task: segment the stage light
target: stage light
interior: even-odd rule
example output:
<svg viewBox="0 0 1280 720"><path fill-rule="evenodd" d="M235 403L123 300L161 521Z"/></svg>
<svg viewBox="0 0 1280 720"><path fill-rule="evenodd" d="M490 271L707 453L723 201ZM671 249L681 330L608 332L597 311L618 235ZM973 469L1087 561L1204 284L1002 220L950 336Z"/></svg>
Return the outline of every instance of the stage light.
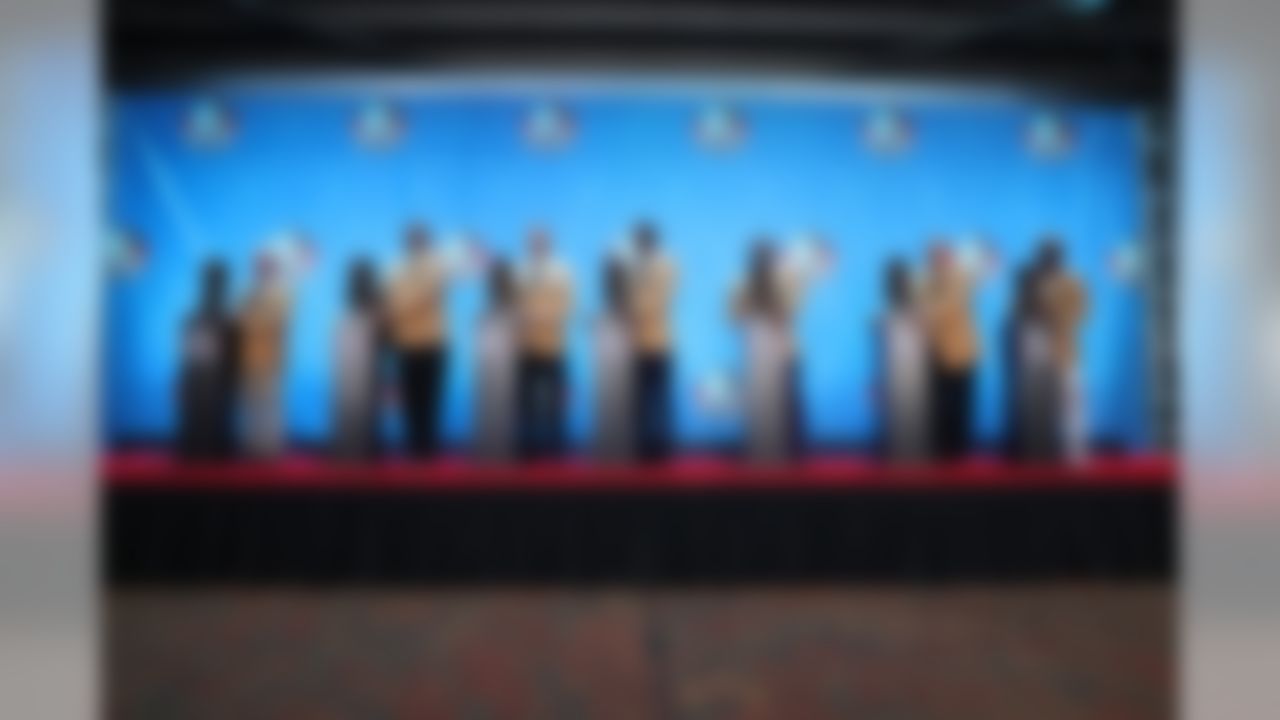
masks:
<svg viewBox="0 0 1280 720"><path fill-rule="evenodd" d="M700 146L706 149L716 151L725 151L735 149L745 141L747 130L745 119L740 111L725 104L718 103L709 105L701 110L697 117L695 127L695 136Z"/></svg>
<svg viewBox="0 0 1280 720"><path fill-rule="evenodd" d="M188 143L197 148L208 149L224 147L233 140L237 130L235 118L230 108L223 102L214 98L203 98L193 103L184 114L182 122L182 132Z"/></svg>
<svg viewBox="0 0 1280 720"><path fill-rule="evenodd" d="M357 112L353 125L353 134L358 144L368 149L377 150L384 150L395 146L401 142L406 134L408 122L401 109L387 101L375 101L365 105Z"/></svg>
<svg viewBox="0 0 1280 720"><path fill-rule="evenodd" d="M576 135L576 123L572 114L562 103L545 101L534 106L525 117L523 125L523 135L527 143L532 147L545 150L555 150L564 148L572 142Z"/></svg>
<svg viewBox="0 0 1280 720"><path fill-rule="evenodd" d="M1070 10L1076 13L1088 15L1099 13L1109 8L1112 0L1062 0L1063 4Z"/></svg>
<svg viewBox="0 0 1280 720"><path fill-rule="evenodd" d="M1042 111L1033 116L1026 128L1025 143L1028 150L1033 156L1044 159L1057 159L1069 154L1074 145L1074 134L1068 121L1056 112Z"/></svg>
<svg viewBox="0 0 1280 720"><path fill-rule="evenodd" d="M874 110L863 122L861 132L864 144L873 152L886 155L901 153L910 147L914 138L911 123L903 112L897 109L884 107Z"/></svg>

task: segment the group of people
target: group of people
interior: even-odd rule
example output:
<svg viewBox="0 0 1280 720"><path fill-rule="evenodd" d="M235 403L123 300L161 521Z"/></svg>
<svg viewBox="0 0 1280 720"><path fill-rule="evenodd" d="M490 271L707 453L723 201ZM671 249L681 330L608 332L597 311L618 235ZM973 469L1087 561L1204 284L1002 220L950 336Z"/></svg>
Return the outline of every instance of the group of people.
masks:
<svg viewBox="0 0 1280 720"><path fill-rule="evenodd" d="M441 410L451 330L446 324L448 288L459 270L424 225L406 228L403 260L384 284L369 261L357 261L350 269L348 305L336 334L334 449L344 458L367 459L381 454L384 389L392 379L404 430L404 449L414 457L431 457L439 451ZM565 355L575 290L571 272L556 258L550 233L538 226L528 232L524 262L496 258L485 261L487 300L476 339L474 453L489 460L556 456L564 451L568 387ZM982 354L970 298L984 271L959 261L948 245L934 245L921 283L902 261L892 261L887 272L887 309L879 325L882 446L887 456L904 460L961 456L970 446L974 373ZM238 310L229 308L227 270L217 262L205 268L200 303L185 327L180 447L189 458L229 458L241 447L252 457L272 457L284 448L281 389L289 315L288 284L277 261L265 255L257 260L251 289ZM596 378L594 454L605 460L660 460L672 446L672 307L678 272L651 222L635 225L625 248L607 258L602 273L604 302L593 332ZM1021 272L1009 332L1011 451L1027 459L1059 458L1082 450L1077 336L1086 308L1084 285L1066 269L1061 243L1048 238L1032 264ZM743 333L746 361L742 398L747 455L761 461L786 459L799 450L803 435L794 321L807 287L833 261L829 251L790 253L764 237L753 244L743 278L731 295L730 312Z"/></svg>
<svg viewBox="0 0 1280 720"><path fill-rule="evenodd" d="M559 456L564 450L568 386L565 356L569 323L574 303L574 283L568 268L555 257L550 236L543 228L533 228L527 238L528 258L519 268L500 258L488 262L488 306L479 326L475 450L485 460ZM607 261L604 270L604 306L595 326L598 385L596 453L606 460L661 459L671 450L671 372L669 308L676 284L675 266L661 248L657 229L645 222L636 226L626 252Z"/></svg>
<svg viewBox="0 0 1280 720"><path fill-rule="evenodd" d="M437 246L428 227L414 223L405 232L403 260L383 287L369 261L358 261L350 268L348 305L336 337L334 449L344 458L372 458L381 452L383 389L390 374L400 410L407 454L429 458L439 451L442 397L448 356L447 291L460 268ZM487 303L477 338L475 453L491 460L555 456L564 450L568 391L565 366L568 326L574 303L574 284L568 268L555 257L550 233L536 226L527 234L527 258L518 267L501 257L487 262ZM227 268L217 261L205 266L200 303L187 323L183 337L180 447L186 456L203 460L230 457L241 446L250 457L273 457L283 449L281 384L289 310L287 284L275 258L259 257L249 295L237 312L229 307ZM599 456L611 459L662 459L671 449L671 376L669 307L676 283L675 266L661 249L656 227L640 222L625 253L609 259L605 272L606 308L598 322L597 352L601 359Z"/></svg>
<svg viewBox="0 0 1280 720"><path fill-rule="evenodd" d="M938 242L931 248L924 283L914 283L909 267L899 259L890 264L886 276L887 309L880 325L883 448L888 456L905 461L936 457L953 459L963 455L971 445L975 372L984 353L971 304L975 286L983 280L989 260L963 264L950 247ZM1008 452L1023 460L1052 460L1078 458L1085 452L1084 414L1079 362L1079 332L1087 311L1087 294L1082 282L1066 268L1062 242L1050 236L1043 241L1034 259L1018 272L1014 306L1004 334L1008 405Z"/></svg>

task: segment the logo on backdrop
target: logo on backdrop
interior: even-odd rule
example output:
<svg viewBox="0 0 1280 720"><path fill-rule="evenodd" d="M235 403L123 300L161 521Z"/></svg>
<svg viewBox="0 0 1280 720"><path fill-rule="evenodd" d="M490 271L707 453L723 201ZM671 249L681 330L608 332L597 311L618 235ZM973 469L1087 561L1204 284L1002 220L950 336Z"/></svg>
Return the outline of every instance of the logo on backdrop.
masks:
<svg viewBox="0 0 1280 720"><path fill-rule="evenodd" d="M896 155L908 150L914 142L914 129L907 115L900 109L885 107L874 110L864 121L861 130L862 139L865 146L875 153L885 155Z"/></svg>
<svg viewBox="0 0 1280 720"><path fill-rule="evenodd" d="M235 138L238 128L237 121L231 108L224 102L215 98L204 98L193 103L184 114L181 128L183 136L191 146L201 149L217 149L229 145Z"/></svg>
<svg viewBox="0 0 1280 720"><path fill-rule="evenodd" d="M748 132L746 119L740 110L723 103L716 103L703 108L696 118L694 132L698 144L705 149L715 151L728 151L736 149L744 143Z"/></svg>
<svg viewBox="0 0 1280 720"><path fill-rule="evenodd" d="M369 150L385 150L396 146L403 140L407 132L408 121L404 111L397 106L387 101L375 101L366 104L357 111L352 127L353 136L359 145Z"/></svg>
<svg viewBox="0 0 1280 720"><path fill-rule="evenodd" d="M527 144L535 149L546 150L556 150L565 148L575 139L577 132L577 124L573 115L562 103L551 101L542 101L529 110L523 121L522 134Z"/></svg>
<svg viewBox="0 0 1280 720"><path fill-rule="evenodd" d="M1059 159L1068 155L1074 149L1075 139L1073 128L1061 114L1055 112L1043 111L1032 117L1026 128L1025 143L1028 150L1033 156L1044 159Z"/></svg>

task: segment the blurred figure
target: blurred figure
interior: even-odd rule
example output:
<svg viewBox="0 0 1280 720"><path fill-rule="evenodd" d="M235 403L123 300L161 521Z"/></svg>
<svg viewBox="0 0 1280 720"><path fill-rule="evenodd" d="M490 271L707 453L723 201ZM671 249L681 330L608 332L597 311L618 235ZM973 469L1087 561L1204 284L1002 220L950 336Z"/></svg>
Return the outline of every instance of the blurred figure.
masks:
<svg viewBox="0 0 1280 720"><path fill-rule="evenodd" d="M634 348L635 447L643 458L652 460L666 458L670 449L672 428L671 391L671 365L669 311L676 281L676 266L661 249L657 229L647 221L636 226L633 238L634 247L626 278L627 305Z"/></svg>
<svg viewBox="0 0 1280 720"><path fill-rule="evenodd" d="M476 415L477 419L476 452L484 460L499 462L512 459L516 448L516 384L517 350L516 286L512 270L507 261L497 260L490 265L488 281L488 307L480 323L476 375Z"/></svg>
<svg viewBox="0 0 1280 720"><path fill-rule="evenodd" d="M628 277L624 266L617 260L609 260L604 267L604 309L595 326L596 393L596 454L600 460L619 461L632 459L636 431L633 420L644 420L635 416L633 406L644 401L634 395L637 389L643 394L644 387L632 383L634 379L639 382L635 368L635 355L628 320Z"/></svg>
<svg viewBox="0 0 1280 720"><path fill-rule="evenodd" d="M518 408L522 454L530 458L558 454L563 450L566 396L564 356L565 350L565 327L573 302L572 278L567 268L553 256L551 238L543 228L533 228L527 238L528 260L519 277L518 306L520 332L520 357L518 375Z"/></svg>
<svg viewBox="0 0 1280 720"><path fill-rule="evenodd" d="M180 416L179 451L185 458L201 460L226 459L232 454L234 443L234 399L236 392L236 335L235 320L227 304L228 274L225 264L220 261L210 261L202 270L199 306L186 322L182 338L182 368L180 386Z"/></svg>
<svg viewBox="0 0 1280 720"><path fill-rule="evenodd" d="M445 298L448 276L445 260L434 248L434 240L429 229L422 224L411 224L406 230L404 240L405 256L389 287L386 308L389 337L398 357L400 403L406 432L408 452L415 457L431 457L437 452L439 441L439 422L445 359Z"/></svg>
<svg viewBox="0 0 1280 720"><path fill-rule="evenodd" d="M747 416L747 450L749 458L762 462L772 462L793 457L803 440L803 420L800 406L798 360L792 328L794 315L815 268L810 255L799 253L783 258L770 238L761 238L752 246L747 276L733 294L732 312L745 331L747 362L747 384L745 408Z"/></svg>
<svg viewBox="0 0 1280 720"><path fill-rule="evenodd" d="M282 396L282 378L290 302L283 273L277 258L264 253L257 259L252 287L240 315L240 361L243 388L246 446L251 457L272 458L282 451L284 443Z"/></svg>
<svg viewBox="0 0 1280 720"><path fill-rule="evenodd" d="M1088 295L1083 283L1066 269L1063 246L1057 237L1047 236L1041 244L1036 263L1039 274L1039 295L1050 337L1052 356L1058 377L1059 393L1057 408L1061 454L1072 460L1082 460L1087 452L1087 424L1082 377L1079 360L1079 331L1088 311Z"/></svg>
<svg viewBox="0 0 1280 720"><path fill-rule="evenodd" d="M351 264L348 283L348 309L338 329L336 340L335 450L340 457L348 459L368 459L377 455L379 450L379 380L383 334L380 320L378 283L373 266L365 259Z"/></svg>
<svg viewBox="0 0 1280 720"><path fill-rule="evenodd" d="M1015 305L1007 331L1007 349L1009 402L1008 429L1011 455L1018 460L1051 460L1057 456L1058 444L1059 383L1052 355L1051 339L1042 297L1040 268L1034 266L1022 270L1018 276Z"/></svg>
<svg viewBox="0 0 1280 720"><path fill-rule="evenodd" d="M900 259L895 259L887 267L885 281L887 307L880 323L879 331L883 448L886 457L899 461L920 461L930 456L929 359L924 326L908 266Z"/></svg>
<svg viewBox="0 0 1280 720"><path fill-rule="evenodd" d="M928 275L925 286L924 305L931 360L931 382L933 433L933 448L945 459L955 459L969 452L972 439L972 430L974 369L980 359L980 345L971 305L974 285L977 279L972 271L962 266L951 248L940 242L935 242L930 250Z"/></svg>

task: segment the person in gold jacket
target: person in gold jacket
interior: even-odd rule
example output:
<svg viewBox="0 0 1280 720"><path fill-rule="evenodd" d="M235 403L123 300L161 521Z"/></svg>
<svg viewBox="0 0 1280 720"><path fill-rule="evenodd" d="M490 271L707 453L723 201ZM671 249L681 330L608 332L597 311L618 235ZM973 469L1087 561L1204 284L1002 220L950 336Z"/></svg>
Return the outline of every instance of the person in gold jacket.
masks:
<svg viewBox="0 0 1280 720"><path fill-rule="evenodd" d="M404 237L405 257L392 278L385 298L385 319L389 339L397 358L399 381L399 398L409 453L417 457L430 457L437 451L439 443L439 422L446 354L446 293L449 276L445 258L436 249L430 229L417 223L407 226Z"/></svg>
<svg viewBox="0 0 1280 720"><path fill-rule="evenodd" d="M554 258L551 237L545 229L536 227L527 235L528 261L519 274L517 296L517 318L520 353L517 398L521 452L526 458L559 454L564 446L566 391L564 357L566 346L566 326L573 304L572 278L567 268Z"/></svg>
<svg viewBox="0 0 1280 720"><path fill-rule="evenodd" d="M923 301L925 325L931 364L933 447L943 458L956 459L969 451L971 440L974 371L981 356L981 346L972 308L972 297L975 285L980 277L980 270L963 266L950 247L939 242L931 247Z"/></svg>
<svg viewBox="0 0 1280 720"><path fill-rule="evenodd" d="M1057 419L1060 455L1078 459L1085 451L1085 425L1079 342L1080 329L1088 311L1088 295L1082 281L1066 269L1062 242L1052 235L1043 240L1038 253L1036 264L1039 274L1039 303L1043 311L1048 331L1051 358L1058 378Z"/></svg>
<svg viewBox="0 0 1280 720"><path fill-rule="evenodd" d="M651 224L643 221L634 229L632 254L628 262L626 288L626 308L634 354L633 382L635 401L634 446L642 458L653 460L665 458L669 452L671 432L671 334L669 312L677 278L677 270L671 259L661 251L658 230Z"/></svg>
<svg viewBox="0 0 1280 720"><path fill-rule="evenodd" d="M1082 281L1066 269L1062 244L1055 238L1050 237L1044 241L1039 251L1037 266L1042 274L1039 291L1050 329L1053 358L1058 367L1064 370L1072 370L1077 367L1079 360L1079 331L1088 310L1088 295Z"/></svg>
<svg viewBox="0 0 1280 720"><path fill-rule="evenodd" d="M239 362L243 388L246 447L251 456L266 458L278 455L283 448L284 436L281 388L290 305L281 267L277 258L264 254L257 260L252 288L241 310L239 320Z"/></svg>

